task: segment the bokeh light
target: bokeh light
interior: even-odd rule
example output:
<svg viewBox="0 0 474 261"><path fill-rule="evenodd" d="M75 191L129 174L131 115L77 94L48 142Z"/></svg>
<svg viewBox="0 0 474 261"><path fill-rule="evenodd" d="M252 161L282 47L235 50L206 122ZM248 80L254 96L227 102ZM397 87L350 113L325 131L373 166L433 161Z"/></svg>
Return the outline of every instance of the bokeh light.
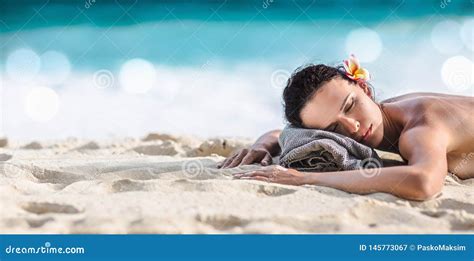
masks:
<svg viewBox="0 0 474 261"><path fill-rule="evenodd" d="M474 88L474 83L473 79L474 75L474 63L466 57L462 56L455 56L446 60L443 64L441 71L442 80L447 86L451 90L456 92L460 92L466 90L470 88Z"/></svg>
<svg viewBox="0 0 474 261"><path fill-rule="evenodd" d="M41 63L40 57L31 49L22 48L16 50L9 55L6 62L6 72L9 77L13 80L19 82L28 82L34 79L37 75L40 69Z"/></svg>
<svg viewBox="0 0 474 261"><path fill-rule="evenodd" d="M378 33L373 30L366 28L359 28L350 32L346 39L346 51L347 55L353 54L356 55L361 62L373 62L378 58L381 53L383 46L381 39Z"/></svg>
<svg viewBox="0 0 474 261"><path fill-rule="evenodd" d="M156 106L170 106L170 103L175 102L176 98L181 91L184 86L189 87L189 91L190 90L194 89L193 83L195 83L199 80L189 77L183 77L179 80L176 79L178 78L177 74L186 75L196 75L195 72L196 71L183 69L182 70L174 69L167 67L163 67L161 66L157 68L157 74L159 77L156 81L156 87L150 93L155 97L159 97L156 100Z"/></svg>
<svg viewBox="0 0 474 261"><path fill-rule="evenodd" d="M461 37L466 47L470 49L472 51L474 51L474 19L467 19L463 24L460 31Z"/></svg>
<svg viewBox="0 0 474 261"><path fill-rule="evenodd" d="M39 122L46 122L52 119L57 113L59 109L60 103L59 97L57 93L53 89L45 87L36 87L29 90L25 98L24 104L25 114L33 120Z"/></svg>
<svg viewBox="0 0 474 261"><path fill-rule="evenodd" d="M128 61L123 64L120 70L119 77L119 81L124 91L135 94L142 94L147 92L154 86L156 82L157 74L153 64L143 59L133 59Z"/></svg>
<svg viewBox="0 0 474 261"><path fill-rule="evenodd" d="M40 73L43 79L46 84L60 84L64 82L68 77L71 71L71 65L68 58L64 54L60 52L54 51L48 51L41 55L41 68Z"/></svg>
<svg viewBox="0 0 474 261"><path fill-rule="evenodd" d="M431 41L436 50L443 54L454 54L462 49L462 41L459 34L461 26L458 22L451 20L445 20L440 22L433 27L431 34Z"/></svg>
<svg viewBox="0 0 474 261"><path fill-rule="evenodd" d="M203 24L207 16L200 15L217 8L215 1L207 1L190 9L175 1L167 1L166 7L144 1L133 13L144 20L125 19L114 25L115 20L124 13L119 6L93 6L88 10L86 22L70 24L74 16L61 11L67 7L78 12L79 17L83 16L74 3L48 6L48 12L40 12L48 20L53 18L54 24L35 19L26 25L31 5L12 4L12 10L1 17L11 29L0 32L0 43L3 47L0 69L2 93L3 130L10 139L52 138L68 136L83 137L140 136L148 132L189 133L204 137L219 135L241 135L256 137L268 129L283 127L286 122L281 101L283 88L290 73L302 66L321 63L336 66L352 52L372 74L376 98L381 100L409 92L433 92L473 96L470 87L472 66L466 60L474 61L473 38L474 18L463 1L452 1L442 10L436 5L405 1L403 8L397 8L399 3L370 3L373 9L357 8L344 12L344 1L328 5L311 5L305 1L297 5L283 1L268 8L264 23L261 19L247 20L255 15L259 16L258 11L245 0L229 7L219 20ZM29 115L25 113L27 92L34 87L48 87L59 95L59 112L46 124L39 124L29 118L50 118L37 116L43 109L29 105ZM179 10L179 19L148 15L166 12L166 8ZM296 19L294 14L302 12L299 7L309 8L304 19ZM213 102L205 103L210 96Z"/></svg>

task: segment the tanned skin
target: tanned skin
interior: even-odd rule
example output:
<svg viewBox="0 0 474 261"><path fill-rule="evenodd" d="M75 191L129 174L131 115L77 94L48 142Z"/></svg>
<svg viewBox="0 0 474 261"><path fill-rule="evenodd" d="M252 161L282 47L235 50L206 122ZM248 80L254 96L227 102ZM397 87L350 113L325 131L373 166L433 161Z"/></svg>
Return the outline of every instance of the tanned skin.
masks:
<svg viewBox="0 0 474 261"><path fill-rule="evenodd" d="M365 83L354 84L340 78L335 78L323 85L304 106L300 114L304 127L330 131L342 134L373 148L398 153L406 160L407 165L380 168L376 175L368 176L364 169L332 172L304 172L273 165L258 170L235 174L236 179L250 179L292 185L312 184L331 187L353 193L364 194L384 191L409 200L427 200L441 192L448 170L462 179L474 178L474 98L470 97L431 93L412 93L385 100L379 103L373 102L371 90ZM280 130L274 130L264 134L249 148L239 150L220 164L219 168L230 168L246 164L259 163L265 166L272 164L272 157L281 153L278 141Z"/></svg>

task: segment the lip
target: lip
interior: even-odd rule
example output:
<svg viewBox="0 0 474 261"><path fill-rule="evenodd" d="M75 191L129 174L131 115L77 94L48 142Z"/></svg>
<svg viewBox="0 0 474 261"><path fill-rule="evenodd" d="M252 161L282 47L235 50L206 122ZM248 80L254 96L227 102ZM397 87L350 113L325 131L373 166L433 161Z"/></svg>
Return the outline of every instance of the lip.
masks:
<svg viewBox="0 0 474 261"><path fill-rule="evenodd" d="M372 123L366 132L361 138L361 142L366 141L368 138L372 133L372 128L373 126Z"/></svg>

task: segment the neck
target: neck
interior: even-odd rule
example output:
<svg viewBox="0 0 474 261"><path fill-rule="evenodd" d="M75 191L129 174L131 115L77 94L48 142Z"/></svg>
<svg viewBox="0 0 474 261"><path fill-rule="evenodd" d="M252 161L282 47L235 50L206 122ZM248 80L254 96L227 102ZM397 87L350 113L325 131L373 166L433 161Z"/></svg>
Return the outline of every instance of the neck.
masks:
<svg viewBox="0 0 474 261"><path fill-rule="evenodd" d="M382 114L383 124L383 138L381 142L377 148L379 149L398 153L399 149L398 148L398 142L401 132L403 125L396 119L388 113L387 114L386 104L380 103L378 105L380 110Z"/></svg>

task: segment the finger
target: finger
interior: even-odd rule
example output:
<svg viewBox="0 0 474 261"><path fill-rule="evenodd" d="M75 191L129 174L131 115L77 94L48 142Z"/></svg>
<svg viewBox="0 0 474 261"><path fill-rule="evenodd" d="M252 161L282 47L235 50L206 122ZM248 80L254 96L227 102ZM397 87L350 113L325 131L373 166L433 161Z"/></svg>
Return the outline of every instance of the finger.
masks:
<svg viewBox="0 0 474 261"><path fill-rule="evenodd" d="M250 171L252 172L248 172L238 176L239 177L241 178L246 177L254 177L259 176L270 177L270 175L271 173L264 171Z"/></svg>
<svg viewBox="0 0 474 261"><path fill-rule="evenodd" d="M265 173L270 172L270 173L274 172L274 167L272 166L268 166L266 167L262 167L258 169L253 170L249 170L241 171L231 174L235 176L240 176L249 175L253 173Z"/></svg>
<svg viewBox="0 0 474 261"><path fill-rule="evenodd" d="M253 171L245 170L244 171L240 171L235 173L232 173L232 176L235 177L239 177L249 174L250 172L254 172Z"/></svg>
<svg viewBox="0 0 474 261"><path fill-rule="evenodd" d="M256 177L252 177L242 178L245 180L257 180L259 181L270 182L270 181L267 177L261 176L254 176Z"/></svg>
<svg viewBox="0 0 474 261"><path fill-rule="evenodd" d="M229 156L231 157L227 157L224 161L220 163L218 167L220 168L225 166L229 159L233 157L234 156Z"/></svg>
<svg viewBox="0 0 474 261"><path fill-rule="evenodd" d="M217 168L221 168L225 162L225 160L217 164Z"/></svg>
<svg viewBox="0 0 474 261"><path fill-rule="evenodd" d="M247 165L253 163L255 161L256 155L255 153L249 153L244 157L239 165Z"/></svg>
<svg viewBox="0 0 474 261"><path fill-rule="evenodd" d="M234 173L231 175L235 178L240 178L246 176L248 176L250 172L246 171L248 172L244 172Z"/></svg>
<svg viewBox="0 0 474 261"><path fill-rule="evenodd" d="M238 154L235 154L231 156L225 159L225 160L221 166L222 168L226 168L233 160L237 155Z"/></svg>
<svg viewBox="0 0 474 261"><path fill-rule="evenodd" d="M244 171L246 172L235 173L234 172L233 177L238 178L244 177L248 177L252 175L252 174L256 172L254 171Z"/></svg>
<svg viewBox="0 0 474 261"><path fill-rule="evenodd" d="M228 164L229 164L230 159L233 159L234 156L231 156L227 158L223 161L218 164L218 168L222 168L226 166Z"/></svg>
<svg viewBox="0 0 474 261"><path fill-rule="evenodd" d="M227 167L230 168L232 168L236 166L241 162L242 158L246 155L247 151L244 151L244 150L240 152Z"/></svg>
<svg viewBox="0 0 474 261"><path fill-rule="evenodd" d="M264 158L262 159L261 164L261 165L266 166L270 165L271 163L272 165L272 158L270 154L266 154Z"/></svg>

